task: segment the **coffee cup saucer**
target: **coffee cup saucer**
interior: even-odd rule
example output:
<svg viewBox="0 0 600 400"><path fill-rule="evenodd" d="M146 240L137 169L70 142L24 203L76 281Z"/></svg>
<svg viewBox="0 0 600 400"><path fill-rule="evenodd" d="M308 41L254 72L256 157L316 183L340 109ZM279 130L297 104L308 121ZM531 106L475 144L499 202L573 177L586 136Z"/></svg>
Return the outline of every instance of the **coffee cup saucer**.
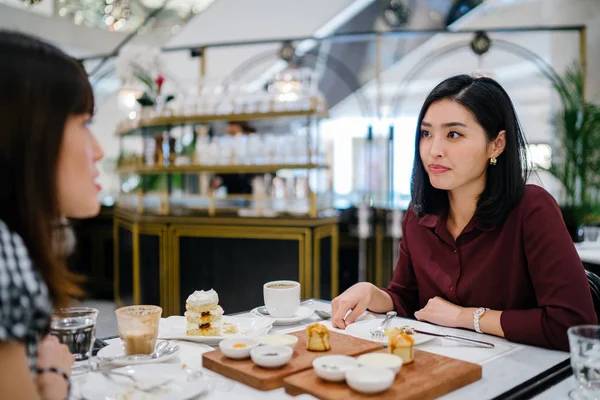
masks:
<svg viewBox="0 0 600 400"><path fill-rule="evenodd" d="M252 315L258 317L267 317L273 319L273 325L279 325L277 326L288 325L293 325L297 324L313 315L314 310L308 307L300 306L293 317L284 318L280 317L277 318L272 316L263 314L264 313L259 312L259 306L250 311Z"/></svg>
<svg viewBox="0 0 600 400"><path fill-rule="evenodd" d="M155 358L150 357L128 356L125 355L123 344L119 342L110 344L104 347L98 351L97 356L98 361L102 362L106 362L114 365L123 366L142 364L161 363L172 359L178 355L180 349ZM157 342L158 345L161 342Z"/></svg>

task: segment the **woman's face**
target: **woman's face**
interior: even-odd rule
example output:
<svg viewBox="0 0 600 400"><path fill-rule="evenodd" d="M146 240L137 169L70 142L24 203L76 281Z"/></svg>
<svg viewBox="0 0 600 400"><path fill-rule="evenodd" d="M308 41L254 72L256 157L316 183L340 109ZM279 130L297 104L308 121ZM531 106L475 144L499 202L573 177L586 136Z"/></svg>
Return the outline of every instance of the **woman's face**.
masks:
<svg viewBox="0 0 600 400"><path fill-rule="evenodd" d="M59 210L62 216L72 218L87 218L97 215L100 209L98 197L101 187L95 181L99 174L96 163L103 158L103 152L88 126L91 117L87 114L69 116L66 122L59 155L57 174L57 181Z"/></svg>
<svg viewBox="0 0 600 400"><path fill-rule="evenodd" d="M420 156L431 183L434 188L451 191L468 187L474 187L481 191L485 186L485 172L491 157L497 157L503 151L505 144L505 134L503 130L494 141L488 142L487 136L483 128L476 120L469 110L455 101L445 99L432 103L429 107L421 123Z"/></svg>

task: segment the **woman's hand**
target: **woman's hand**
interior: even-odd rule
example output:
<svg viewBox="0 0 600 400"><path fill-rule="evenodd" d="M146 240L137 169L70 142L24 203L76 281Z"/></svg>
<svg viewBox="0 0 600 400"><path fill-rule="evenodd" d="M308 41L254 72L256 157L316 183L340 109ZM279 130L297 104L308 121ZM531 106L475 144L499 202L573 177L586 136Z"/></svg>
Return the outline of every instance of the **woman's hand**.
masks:
<svg viewBox="0 0 600 400"><path fill-rule="evenodd" d="M435 324L448 327L465 327L465 308L456 305L436 296L428 301L425 307L415 313L416 318L421 321L426 321Z"/></svg>
<svg viewBox="0 0 600 400"><path fill-rule="evenodd" d="M70 376L74 359L67 346L60 343L55 336L49 335L42 339L38 346L38 368L46 368L53 367L61 370ZM62 376L56 373L46 372L37 376L36 384L37 384L39 393L44 400L66 399L68 391L68 384Z"/></svg>
<svg viewBox="0 0 600 400"><path fill-rule="evenodd" d="M48 335L42 339L38 345L38 368L43 368L54 367L63 371L70 376L72 367L74 363L74 359L67 346L60 343L56 336Z"/></svg>
<svg viewBox="0 0 600 400"><path fill-rule="evenodd" d="M374 286L370 283L362 282L354 285L332 301L332 324L334 328L344 329L353 322L366 311L370 303ZM351 309L352 311L347 317L346 315Z"/></svg>

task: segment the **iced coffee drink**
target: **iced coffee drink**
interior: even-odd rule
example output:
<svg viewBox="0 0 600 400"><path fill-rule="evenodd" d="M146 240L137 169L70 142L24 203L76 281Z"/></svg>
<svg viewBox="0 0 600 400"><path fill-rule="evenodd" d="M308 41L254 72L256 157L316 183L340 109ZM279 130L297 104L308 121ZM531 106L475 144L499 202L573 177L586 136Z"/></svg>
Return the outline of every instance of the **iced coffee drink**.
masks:
<svg viewBox="0 0 600 400"><path fill-rule="evenodd" d="M125 354L129 355L138 354L151 354L154 350L158 334L159 321L163 310L159 306L142 305L119 308L116 311L119 335L124 345Z"/></svg>

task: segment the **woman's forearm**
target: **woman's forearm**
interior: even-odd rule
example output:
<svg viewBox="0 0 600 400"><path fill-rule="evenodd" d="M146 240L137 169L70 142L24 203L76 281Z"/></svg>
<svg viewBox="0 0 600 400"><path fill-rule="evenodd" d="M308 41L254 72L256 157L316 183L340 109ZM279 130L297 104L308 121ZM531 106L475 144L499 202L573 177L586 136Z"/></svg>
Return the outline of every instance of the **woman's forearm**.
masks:
<svg viewBox="0 0 600 400"><path fill-rule="evenodd" d="M371 298L368 307L369 310L373 312L380 313L386 312L394 310L393 302L389 294L372 284L371 291Z"/></svg>

